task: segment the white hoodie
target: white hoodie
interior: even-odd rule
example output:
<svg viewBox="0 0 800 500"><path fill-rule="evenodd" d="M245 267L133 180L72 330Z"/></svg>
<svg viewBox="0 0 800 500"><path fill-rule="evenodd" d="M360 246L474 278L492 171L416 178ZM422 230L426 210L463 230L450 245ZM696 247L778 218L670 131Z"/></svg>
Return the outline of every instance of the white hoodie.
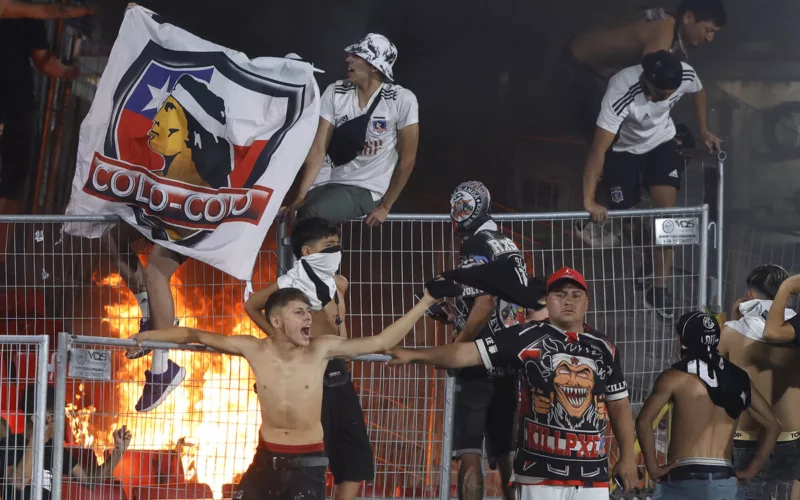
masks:
<svg viewBox="0 0 800 500"><path fill-rule="evenodd" d="M763 335L766 319L773 302L772 300L762 300L756 299L744 302L739 305L739 310L742 315L742 319L725 322L725 325L735 330L739 333L749 338L759 341L764 342ZM784 314L784 321L785 321L797 315L792 309L786 308Z"/></svg>

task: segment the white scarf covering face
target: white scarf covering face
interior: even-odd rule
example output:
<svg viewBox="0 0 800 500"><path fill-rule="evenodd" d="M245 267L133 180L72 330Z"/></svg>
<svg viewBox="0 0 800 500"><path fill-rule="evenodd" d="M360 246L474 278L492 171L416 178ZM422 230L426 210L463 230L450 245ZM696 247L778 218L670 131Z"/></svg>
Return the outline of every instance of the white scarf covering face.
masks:
<svg viewBox="0 0 800 500"><path fill-rule="evenodd" d="M742 315L742 319L725 322L725 325L733 329L739 333L749 338L763 342L763 332L765 327L766 317L772 305L773 300L765 300L755 299L744 302L739 305L739 310ZM796 315L794 311L787 308L784 312L784 320L790 319Z"/></svg>
<svg viewBox="0 0 800 500"><path fill-rule="evenodd" d="M312 310L320 310L331 300L336 296L337 290L334 276L340 265L342 257L341 248L333 247L325 251L302 257L286 274L277 279L278 289L295 288L300 290L308 297L311 304ZM327 295L323 292L327 291Z"/></svg>

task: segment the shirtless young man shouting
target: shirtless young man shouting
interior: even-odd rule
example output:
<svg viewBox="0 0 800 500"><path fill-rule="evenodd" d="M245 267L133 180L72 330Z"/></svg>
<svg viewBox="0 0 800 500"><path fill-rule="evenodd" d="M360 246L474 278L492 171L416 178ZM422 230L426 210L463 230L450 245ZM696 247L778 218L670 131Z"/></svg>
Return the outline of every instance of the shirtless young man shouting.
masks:
<svg viewBox="0 0 800 500"><path fill-rule="evenodd" d="M759 472L772 451L781 428L768 403L753 385L745 371L722 358L717 349L720 339L720 328L712 315L695 312L682 316L676 328L680 342L681 360L659 376L636 421L637 434L648 471L653 479L659 480L654 500L733 500L738 494L738 481L749 481ZM758 446L752 459L743 470L735 471L732 465L732 444L738 421L744 411L761 429ZM668 451L668 464L660 465L657 459L654 435L652 426L662 408L672 402L672 434Z"/></svg>
<svg viewBox="0 0 800 500"><path fill-rule="evenodd" d="M294 267L272 284L250 297L244 306L248 316L264 331L269 331L268 319L263 314L264 307L273 293L280 289L295 288L302 290L311 302L312 327L310 333L312 338L324 335L332 335L347 338L347 330L344 321L346 310L345 294L348 287L348 281L337 272L343 259L338 228L320 218L311 217L300 220L293 226L291 234L291 246L296 259ZM329 466L334 478L334 500L354 500L363 481L371 481L375 475L373 453L358 396L344 359L331 359L325 370L323 385L322 411L325 451L330 461Z"/></svg>
<svg viewBox="0 0 800 500"><path fill-rule="evenodd" d="M383 352L397 345L436 300L426 292L420 302L400 319L375 336L350 340L334 335L311 337L312 320L310 301L304 292L295 288L284 288L271 294L263 310L269 324L268 338L262 339L247 335L229 336L182 327L140 333L135 336L138 343L153 341L202 344L223 353L245 357L255 375L262 417L259 446L253 462L246 472L233 499L238 500L260 499L268 497L278 500L325 500L325 474L328 462L324 452L323 431L321 420L324 375L329 359L350 358L366 354Z"/></svg>

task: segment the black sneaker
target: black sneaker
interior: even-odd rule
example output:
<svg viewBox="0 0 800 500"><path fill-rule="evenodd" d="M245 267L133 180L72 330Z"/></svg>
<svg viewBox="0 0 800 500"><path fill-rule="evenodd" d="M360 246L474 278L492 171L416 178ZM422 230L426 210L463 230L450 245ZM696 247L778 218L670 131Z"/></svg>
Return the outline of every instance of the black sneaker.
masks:
<svg viewBox="0 0 800 500"><path fill-rule="evenodd" d="M139 348L135 350L126 350L126 358L132 360L138 359L147 355L152 352L152 348ZM152 323L150 318L140 318L140 326L139 333L152 330ZM175 327L179 326L179 319L175 317L174 322Z"/></svg>
<svg viewBox="0 0 800 500"><path fill-rule="evenodd" d="M646 309L655 311L665 319L672 319L674 316L674 307L672 295L668 289L663 287L652 286L645 292L644 303Z"/></svg>

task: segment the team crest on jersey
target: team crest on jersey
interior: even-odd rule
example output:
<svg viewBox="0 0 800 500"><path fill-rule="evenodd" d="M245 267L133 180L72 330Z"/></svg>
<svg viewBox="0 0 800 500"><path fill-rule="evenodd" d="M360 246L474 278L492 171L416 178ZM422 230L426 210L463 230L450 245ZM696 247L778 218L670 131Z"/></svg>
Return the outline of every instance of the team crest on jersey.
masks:
<svg viewBox="0 0 800 500"><path fill-rule="evenodd" d="M387 123L386 119L380 118L375 118L372 122L372 127L374 132L378 134L384 134L387 130Z"/></svg>

